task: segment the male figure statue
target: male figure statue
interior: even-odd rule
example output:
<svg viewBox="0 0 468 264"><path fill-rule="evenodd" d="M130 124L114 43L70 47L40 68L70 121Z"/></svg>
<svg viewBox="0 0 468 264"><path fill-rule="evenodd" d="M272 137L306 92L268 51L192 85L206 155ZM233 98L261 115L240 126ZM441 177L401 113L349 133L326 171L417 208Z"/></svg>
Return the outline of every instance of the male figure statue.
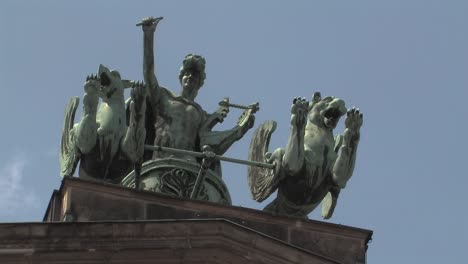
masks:
<svg viewBox="0 0 468 264"><path fill-rule="evenodd" d="M215 153L221 155L236 141L240 139L253 125L254 117L251 113L247 118L247 122L243 122L230 130L221 132L211 131L213 114L221 115L220 123L227 113L227 108L220 110L216 113L209 115L194 101L205 80L205 60L202 56L190 54L186 55L180 70L179 78L182 91L177 95L165 88L160 86L155 75L153 44L156 27L162 17L158 18L147 17L138 24L142 26L144 37L144 48L143 67L144 79L149 91L147 113L147 144L193 151L200 151L204 144L209 144ZM144 160L163 158L172 155L164 152L146 152ZM195 160L192 156L175 155L179 158Z"/></svg>

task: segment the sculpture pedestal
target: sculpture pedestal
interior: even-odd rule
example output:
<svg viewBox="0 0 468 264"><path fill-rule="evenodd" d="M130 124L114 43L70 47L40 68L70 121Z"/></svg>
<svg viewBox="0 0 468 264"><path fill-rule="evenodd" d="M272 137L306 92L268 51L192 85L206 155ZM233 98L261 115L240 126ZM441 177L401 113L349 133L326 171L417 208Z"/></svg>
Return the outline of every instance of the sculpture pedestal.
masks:
<svg viewBox="0 0 468 264"><path fill-rule="evenodd" d="M65 178L59 191L54 192L42 223L22 223L0 224L0 263L243 263L365 263L367 244L372 235L372 231L311 220L305 220L281 216L256 210L201 201L173 197L156 193L72 178ZM72 222L60 222L64 219Z"/></svg>

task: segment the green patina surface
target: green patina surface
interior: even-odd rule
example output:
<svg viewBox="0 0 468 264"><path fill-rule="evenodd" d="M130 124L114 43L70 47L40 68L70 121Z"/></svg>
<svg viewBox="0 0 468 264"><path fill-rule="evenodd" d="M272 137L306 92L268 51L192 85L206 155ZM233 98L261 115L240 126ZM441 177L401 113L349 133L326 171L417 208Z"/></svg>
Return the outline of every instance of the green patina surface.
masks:
<svg viewBox="0 0 468 264"><path fill-rule="evenodd" d="M214 113L208 114L195 100L206 78L206 59L200 55L190 54L185 56L178 75L181 88L179 95L160 85L155 74L154 49L154 35L161 18L146 17L138 24L143 30L143 82L122 79L120 73L100 65L98 72L87 77L84 87L83 112L79 123L74 124L74 117L79 101L76 97L71 99L66 109L61 148L61 176L72 176L79 162L79 177L104 181L131 187L183 197L189 197L227 204L231 203L229 192L222 179L219 158L254 125L254 112L259 110L258 103L247 106L230 103L228 98L223 99ZM277 190L277 197L263 210L304 218L322 202L322 217L328 218L332 216L341 189L345 187L353 172L363 119L362 113L356 108L346 109L344 100L334 97L321 97L320 93L315 93L310 102L303 98L294 98L291 108L290 132L285 148L279 148L272 153L268 152L269 139L276 128L276 121L267 121L257 129L251 142L249 159L257 163L249 165L248 179L253 198L260 202L264 200ZM213 131L216 125L224 121L231 107L245 109L234 128L224 131ZM335 136L333 132L343 115L345 127L344 133ZM125 100L124 88L131 88L131 97Z"/></svg>
<svg viewBox="0 0 468 264"><path fill-rule="evenodd" d="M162 151L145 151L145 144L184 150L200 152L207 144L215 155L222 155L254 125L254 114L258 109L258 104L253 107L246 107L236 126L226 131L212 131L216 124L223 122L229 111L230 104L220 105L219 109L210 115L195 101L199 90L203 86L206 75L205 71L206 59L199 55L191 54L186 55L180 68L179 79L181 86L180 95L160 86L155 74L154 49L154 35L158 24L163 18L146 17L138 24L143 30L143 82L122 80L119 72L110 70L101 65L97 74L90 75L85 80L82 115L79 123L74 124L74 117L80 99L72 98L66 109L62 138L60 163L62 176L73 176L79 161L79 177L104 181L129 186L136 183L129 178L137 178L139 188L182 196L186 196L193 184L193 178L186 175L193 175L193 164L203 165L203 174L215 175L220 180L215 184L205 183L202 187L204 195L198 198L231 204L229 194L222 181L219 161L204 160L185 153L170 153ZM173 168L190 167L181 179L179 172L157 171L161 168L168 169L160 164L165 162L173 164L168 157L187 162L187 167L176 163ZM131 88L131 98L124 99L124 90L127 86ZM158 161L158 166L151 165L154 161ZM145 181L140 187L140 178Z"/></svg>
<svg viewBox="0 0 468 264"><path fill-rule="evenodd" d="M273 192L278 191L276 199L266 206L264 210L292 216L306 218L322 201L322 216L327 219L331 217L335 208L340 190L344 188L353 173L363 116L358 108L346 109L344 100L333 97L322 98L320 93L315 93L310 103L304 98L294 98L291 110L291 125L289 137L285 148L280 148L271 153L267 153L269 141L272 133L276 128L276 124L273 120L262 124L256 131L250 147L250 160L265 160L269 163L277 165L275 171L256 168L250 169L248 175L250 188L253 198L260 202L269 197ZM345 114L345 130L343 135L334 136L333 132L340 119Z"/></svg>

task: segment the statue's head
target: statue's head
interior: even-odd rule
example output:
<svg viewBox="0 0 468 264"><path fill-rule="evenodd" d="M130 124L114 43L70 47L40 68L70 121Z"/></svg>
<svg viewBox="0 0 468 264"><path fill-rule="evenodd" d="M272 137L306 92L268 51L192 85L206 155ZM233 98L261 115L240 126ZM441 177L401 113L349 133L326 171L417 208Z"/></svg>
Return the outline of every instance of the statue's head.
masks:
<svg viewBox="0 0 468 264"><path fill-rule="evenodd" d="M341 117L346 114L347 110L345 106L345 103L342 99L330 96L323 98L321 97L320 93L315 93L312 100L309 105L308 124L313 124L328 130L333 130L337 125Z"/></svg>
<svg viewBox="0 0 468 264"><path fill-rule="evenodd" d="M100 64L98 71L98 77L100 81L101 88L100 89L100 95L103 99L110 98L116 95L120 96L124 96L124 86L120 75L118 71L114 70L110 70L106 67L104 65Z"/></svg>
<svg viewBox="0 0 468 264"><path fill-rule="evenodd" d="M205 68L206 61L202 56L193 54L189 54L185 56L181 67L179 75L179 79L183 88L186 86L196 86L196 90L203 86L206 77ZM192 76L187 76L190 74ZM186 77L184 80L184 76Z"/></svg>

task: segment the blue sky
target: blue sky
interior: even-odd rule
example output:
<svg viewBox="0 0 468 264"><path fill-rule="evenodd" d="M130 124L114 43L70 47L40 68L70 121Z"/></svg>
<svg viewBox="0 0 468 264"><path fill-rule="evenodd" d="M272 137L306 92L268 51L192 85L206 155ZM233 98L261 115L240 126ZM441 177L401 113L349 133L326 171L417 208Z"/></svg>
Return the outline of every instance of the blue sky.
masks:
<svg viewBox="0 0 468 264"><path fill-rule="evenodd" d="M0 1L0 85L3 96L0 106L1 129L0 146L0 222L40 221L53 189L60 186L58 151L65 105L70 97L82 95L85 76L96 71L100 63L117 70L127 79L142 79L142 31L134 25L144 16L165 16L156 33L156 71L161 84L179 93L178 70L185 53L199 53L207 58L207 79L196 100L209 112L216 110L219 101L228 96L231 102L245 105L259 100L261 109L257 115L256 126L271 118L278 122L278 129L273 135L271 149L286 145L291 102L293 97L304 96L310 99L314 91L344 99L348 106L359 106L365 116L355 173L343 192L331 222L374 230L374 235L368 251L368 263L459 263L465 256L468 239L468 231L466 154L467 142L463 135L468 131L466 99L468 95L468 1L403 0L383 1L124 1L116 3L109 1ZM251 200L246 180L246 166L223 164L224 177L235 205L261 209L267 203L259 204ZM231 157L246 158L252 130L226 154ZM234 126L240 111L233 109L220 129ZM310 218L320 220L319 213L311 213Z"/></svg>

